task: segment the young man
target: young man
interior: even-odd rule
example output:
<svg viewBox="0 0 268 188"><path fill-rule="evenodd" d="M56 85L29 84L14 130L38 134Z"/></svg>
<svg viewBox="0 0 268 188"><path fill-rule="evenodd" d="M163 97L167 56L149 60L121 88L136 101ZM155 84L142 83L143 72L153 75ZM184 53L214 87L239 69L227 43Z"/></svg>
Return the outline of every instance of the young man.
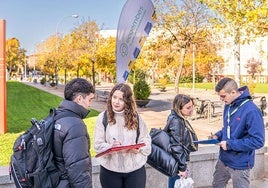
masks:
<svg viewBox="0 0 268 188"><path fill-rule="evenodd" d="M57 187L60 188L66 188L70 187L79 188L92 188L92 168L90 152L90 141L86 126L82 120L87 116L89 112L90 104L94 96L95 90L92 84L86 80L81 78L76 78L69 82L65 87L64 94L64 98L65 98L59 106L58 111L59 113L68 111L69 115L68 117L64 117L56 121L55 125L53 146L54 152L54 156L57 166L62 173L59 183Z"/></svg>
<svg viewBox="0 0 268 188"><path fill-rule="evenodd" d="M264 123L260 109L254 104L251 97L247 86L239 88L236 82L230 78L222 78L215 87L215 90L225 104L223 115L223 128L212 136L220 141L220 143L216 145L220 145L219 158L215 167L212 184L213 188L224 188L230 179L232 178L233 188L249 188L250 180L250 169L254 167L255 154L255 150L264 146L265 138Z"/></svg>

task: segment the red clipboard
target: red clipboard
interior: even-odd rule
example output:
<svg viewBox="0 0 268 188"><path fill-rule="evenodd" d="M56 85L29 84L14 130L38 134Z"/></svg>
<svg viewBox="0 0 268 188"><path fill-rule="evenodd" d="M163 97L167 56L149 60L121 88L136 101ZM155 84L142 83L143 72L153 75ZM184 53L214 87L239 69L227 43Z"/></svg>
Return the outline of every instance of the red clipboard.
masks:
<svg viewBox="0 0 268 188"><path fill-rule="evenodd" d="M141 147L145 146L145 143L140 143L138 144L131 145L121 146L113 147L105 151L100 153L95 156L96 158L104 155L107 154L114 152L120 151L124 150L137 149Z"/></svg>

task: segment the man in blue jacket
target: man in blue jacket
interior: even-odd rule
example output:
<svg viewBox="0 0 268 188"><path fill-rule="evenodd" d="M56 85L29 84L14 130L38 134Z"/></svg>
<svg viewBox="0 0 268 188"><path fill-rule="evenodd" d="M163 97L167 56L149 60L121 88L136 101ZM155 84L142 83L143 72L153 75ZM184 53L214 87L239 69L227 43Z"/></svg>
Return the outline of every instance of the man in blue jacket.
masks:
<svg viewBox="0 0 268 188"><path fill-rule="evenodd" d="M264 121L260 110L253 102L247 86L239 88L236 82L230 78L222 78L215 87L215 90L225 104L223 115L223 128L212 136L214 138L219 140L220 151L219 152L219 158L215 167L212 184L213 188L225 188L231 178L232 180L233 188L249 188L250 169L253 169L255 158L255 150L264 146L265 140Z"/></svg>

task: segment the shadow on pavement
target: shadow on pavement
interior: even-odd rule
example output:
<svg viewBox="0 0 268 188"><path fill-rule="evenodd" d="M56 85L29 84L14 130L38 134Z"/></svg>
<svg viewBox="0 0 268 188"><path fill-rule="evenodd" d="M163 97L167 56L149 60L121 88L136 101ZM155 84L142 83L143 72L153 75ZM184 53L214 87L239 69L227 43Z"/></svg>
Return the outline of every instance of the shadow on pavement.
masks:
<svg viewBox="0 0 268 188"><path fill-rule="evenodd" d="M169 110L172 108L172 103L168 101L160 100L151 99L149 103L143 108L143 111L150 111L159 112Z"/></svg>

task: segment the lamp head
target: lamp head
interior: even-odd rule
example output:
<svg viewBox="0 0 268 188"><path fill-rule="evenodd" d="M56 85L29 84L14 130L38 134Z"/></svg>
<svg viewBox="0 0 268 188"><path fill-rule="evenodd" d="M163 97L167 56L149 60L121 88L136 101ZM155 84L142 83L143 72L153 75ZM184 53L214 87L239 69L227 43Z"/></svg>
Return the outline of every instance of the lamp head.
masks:
<svg viewBox="0 0 268 188"><path fill-rule="evenodd" d="M79 16L75 14L71 16L74 18L78 18Z"/></svg>

